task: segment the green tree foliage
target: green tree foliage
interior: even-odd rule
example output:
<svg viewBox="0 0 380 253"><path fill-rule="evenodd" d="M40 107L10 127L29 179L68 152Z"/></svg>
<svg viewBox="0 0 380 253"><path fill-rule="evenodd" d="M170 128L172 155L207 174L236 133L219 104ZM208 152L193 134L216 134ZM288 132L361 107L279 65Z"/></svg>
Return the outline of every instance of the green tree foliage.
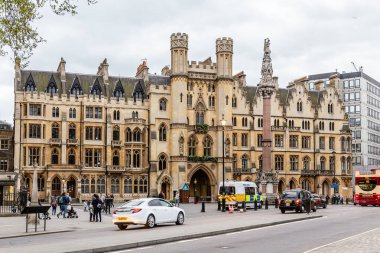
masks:
<svg viewBox="0 0 380 253"><path fill-rule="evenodd" d="M43 17L39 12L44 6L48 5L55 14L60 15L70 14L73 15L77 14L77 2L80 0L0 0L0 55L3 56L12 53L11 59L15 60L16 58L20 59L24 67L28 64L28 60L32 55L35 48L41 43L46 41L39 35L36 27L32 24ZM86 0L89 5L91 5L97 2L97 0Z"/></svg>

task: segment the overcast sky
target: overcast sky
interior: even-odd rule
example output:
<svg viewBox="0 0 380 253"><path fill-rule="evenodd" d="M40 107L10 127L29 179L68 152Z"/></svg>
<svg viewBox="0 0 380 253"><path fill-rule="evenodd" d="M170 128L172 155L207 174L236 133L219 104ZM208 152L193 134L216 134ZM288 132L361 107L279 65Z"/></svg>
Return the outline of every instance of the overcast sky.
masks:
<svg viewBox="0 0 380 253"><path fill-rule="evenodd" d="M255 85L259 82L264 39L268 37L271 41L272 59L274 75L279 77L280 86L285 87L289 82L303 75L335 71L355 72L352 61L358 66L363 66L365 72L380 81L380 75L377 71L380 57L380 6L378 1L363 0L359 1L313 1L309 0L291 1L257 1L249 0L245 1L167 0L98 0L97 5L87 6L84 0L79 0L80 4L77 16L56 16L47 8L42 11L44 18L36 24L40 33L47 41L39 46L32 57L28 68L38 70L56 71L61 56L66 60L66 71L70 72L95 74L100 63L104 58L108 58L110 75L134 76L138 65L146 57L151 73L159 74L165 65L170 65L170 50L169 37L174 32L186 32L189 36L189 60L203 60L210 56L215 60L215 39L224 36L232 37L234 41L234 50L233 69L234 73L244 70L247 75L247 85ZM14 67L7 57L1 57L0 62L0 102L0 118L12 123L13 117L13 89Z"/></svg>

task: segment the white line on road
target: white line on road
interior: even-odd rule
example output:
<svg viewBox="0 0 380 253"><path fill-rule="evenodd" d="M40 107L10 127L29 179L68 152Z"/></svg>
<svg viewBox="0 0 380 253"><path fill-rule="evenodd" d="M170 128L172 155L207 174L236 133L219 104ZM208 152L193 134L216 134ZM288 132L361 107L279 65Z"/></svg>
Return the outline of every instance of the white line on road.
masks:
<svg viewBox="0 0 380 253"><path fill-rule="evenodd" d="M364 234L372 232L376 230L380 229L380 228L377 228L367 231L351 236L350 236L346 238L344 238L340 240L336 241L320 246L304 252L305 253L310 253L317 250L330 245L341 242L346 240L351 239L355 237L357 237Z"/></svg>
<svg viewBox="0 0 380 253"><path fill-rule="evenodd" d="M121 253L130 252L138 250L144 250L152 248L154 248L154 246L148 246L146 247L136 248L120 251L113 251L113 253Z"/></svg>

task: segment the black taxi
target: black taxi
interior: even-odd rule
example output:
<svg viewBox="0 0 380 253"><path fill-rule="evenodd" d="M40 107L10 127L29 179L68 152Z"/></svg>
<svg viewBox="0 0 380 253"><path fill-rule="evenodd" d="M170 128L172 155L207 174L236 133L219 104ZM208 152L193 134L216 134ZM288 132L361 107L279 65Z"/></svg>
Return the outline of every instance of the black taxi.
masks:
<svg viewBox="0 0 380 253"><path fill-rule="evenodd" d="M313 200L310 192L306 190L300 189L296 189L294 190L287 190L283 192L279 200L279 208L281 211L281 213L285 213L285 211L290 211L303 212L313 210L311 211L316 212L317 209Z"/></svg>

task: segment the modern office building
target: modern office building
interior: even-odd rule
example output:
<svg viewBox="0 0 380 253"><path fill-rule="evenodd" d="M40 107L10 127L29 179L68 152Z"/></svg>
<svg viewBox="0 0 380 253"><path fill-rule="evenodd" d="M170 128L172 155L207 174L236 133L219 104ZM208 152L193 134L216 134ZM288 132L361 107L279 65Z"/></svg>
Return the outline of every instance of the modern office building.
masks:
<svg viewBox="0 0 380 253"><path fill-rule="evenodd" d="M309 90L317 90L322 89L329 84L329 80L330 76L335 75L339 76L340 80L339 87L339 95L345 106L345 110L349 116L349 126L352 131L352 140L353 168L357 170L366 170L380 166L380 84L378 81L364 73L361 67L360 71L348 73L339 73L335 72L311 75L308 76Z"/></svg>

